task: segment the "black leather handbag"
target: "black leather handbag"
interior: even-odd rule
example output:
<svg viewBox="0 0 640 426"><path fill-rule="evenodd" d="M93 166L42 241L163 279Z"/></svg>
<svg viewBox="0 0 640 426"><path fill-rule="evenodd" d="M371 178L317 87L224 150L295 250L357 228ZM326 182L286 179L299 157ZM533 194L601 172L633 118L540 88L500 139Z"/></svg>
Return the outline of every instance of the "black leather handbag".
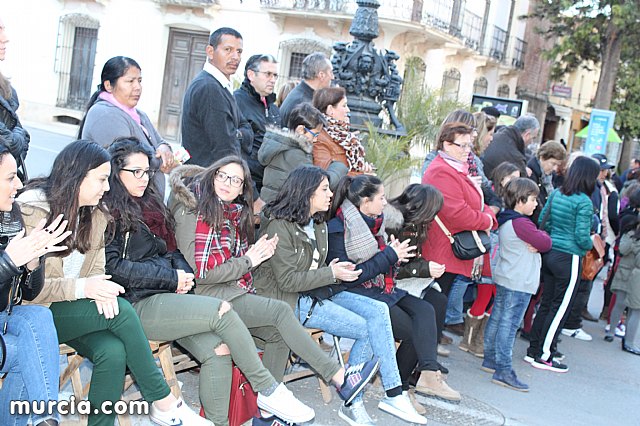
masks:
<svg viewBox="0 0 640 426"><path fill-rule="evenodd" d="M491 247L490 237L488 233L481 231L462 231L453 235L451 233L442 222L436 214L434 219L450 241L454 255L459 259L464 260L469 260L474 259L488 253Z"/></svg>

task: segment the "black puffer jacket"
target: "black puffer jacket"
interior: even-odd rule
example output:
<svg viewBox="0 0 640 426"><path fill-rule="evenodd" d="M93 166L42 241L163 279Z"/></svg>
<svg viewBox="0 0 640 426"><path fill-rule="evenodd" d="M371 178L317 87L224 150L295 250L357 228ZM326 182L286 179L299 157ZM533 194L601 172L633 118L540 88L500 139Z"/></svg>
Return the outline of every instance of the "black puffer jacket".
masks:
<svg viewBox="0 0 640 426"><path fill-rule="evenodd" d="M106 273L111 275L113 281L125 287L126 291L123 297L132 303L158 293L176 292L178 281L177 268L189 273L194 272L179 250L168 252L166 242L161 238L155 235L151 231L144 223L140 222L135 231L122 233L119 221L116 225L115 236L105 248Z"/></svg>

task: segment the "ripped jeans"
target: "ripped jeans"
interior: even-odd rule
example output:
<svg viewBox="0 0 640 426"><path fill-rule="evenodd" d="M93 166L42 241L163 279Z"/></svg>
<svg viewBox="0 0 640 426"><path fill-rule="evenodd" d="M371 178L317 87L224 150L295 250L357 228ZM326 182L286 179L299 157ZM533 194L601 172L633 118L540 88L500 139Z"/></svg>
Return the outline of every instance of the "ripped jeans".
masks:
<svg viewBox="0 0 640 426"><path fill-rule="evenodd" d="M214 297L186 294L164 293L154 295L133 304L138 314L147 337L151 340L174 340L196 358L201 364L199 379L199 395L207 418L217 425L228 425L229 394L231 386L232 360L230 355L216 355L215 350L221 343L225 343L229 348L235 363L245 375L255 391L261 392L277 382L263 365L257 354L255 344L247 328L235 312L231 310L220 315L219 311L223 302Z"/></svg>

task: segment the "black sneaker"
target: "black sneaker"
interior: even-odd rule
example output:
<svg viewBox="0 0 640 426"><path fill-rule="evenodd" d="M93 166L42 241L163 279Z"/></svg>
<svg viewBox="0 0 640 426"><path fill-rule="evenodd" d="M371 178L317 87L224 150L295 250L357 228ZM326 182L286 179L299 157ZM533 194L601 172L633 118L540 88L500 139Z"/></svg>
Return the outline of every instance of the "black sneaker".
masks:
<svg viewBox="0 0 640 426"><path fill-rule="evenodd" d="M343 385L337 389L339 396L345 401L345 405L349 405L352 401L362 390L376 373L379 366L379 362L376 356L374 359L360 364L348 367L345 372Z"/></svg>
<svg viewBox="0 0 640 426"><path fill-rule="evenodd" d="M541 358L537 358L530 364L535 368L560 373L566 373L568 370L568 366L559 362L555 361L553 358L549 361L545 361Z"/></svg>
<svg viewBox="0 0 640 426"><path fill-rule="evenodd" d="M565 358L565 355L562 353L558 351L556 351L552 352L552 359L558 362L562 362Z"/></svg>
<svg viewBox="0 0 640 426"><path fill-rule="evenodd" d="M259 414L259 415L254 417L252 422L252 426L295 426L295 423L289 423L278 417L274 415L267 417L263 417Z"/></svg>

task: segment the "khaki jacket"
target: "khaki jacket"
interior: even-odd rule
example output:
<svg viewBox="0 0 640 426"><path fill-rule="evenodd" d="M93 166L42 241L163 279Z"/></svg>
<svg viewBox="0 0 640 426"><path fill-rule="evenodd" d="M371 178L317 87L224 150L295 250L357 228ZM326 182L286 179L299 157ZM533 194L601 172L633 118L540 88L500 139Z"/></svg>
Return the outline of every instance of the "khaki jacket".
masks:
<svg viewBox="0 0 640 426"><path fill-rule="evenodd" d="M50 255L45 260L45 280L43 288L39 295L32 301L25 303L32 304L38 304L47 306L54 302L76 300L76 278L65 278L63 268L64 258ZM108 220L102 211L95 209L92 214L91 249L85 253L85 258L79 276L83 278L105 274L105 265L104 236ZM39 190L30 190L20 195L17 200L20 206L27 234L31 232L38 224L40 220L48 216L50 209L43 191Z"/></svg>
<svg viewBox="0 0 640 426"><path fill-rule="evenodd" d="M176 168L171 174L170 180L171 192L169 199L168 206L176 222L175 234L178 248L194 271L196 271L195 256L195 233L197 220L196 211L197 202L195 196L185 184L185 180L189 180L205 169L201 167L188 165ZM253 269L248 255L243 257L229 259L225 263L209 270L204 278L196 278L197 285L195 294L211 296L228 301L247 293L237 285L237 280Z"/></svg>

